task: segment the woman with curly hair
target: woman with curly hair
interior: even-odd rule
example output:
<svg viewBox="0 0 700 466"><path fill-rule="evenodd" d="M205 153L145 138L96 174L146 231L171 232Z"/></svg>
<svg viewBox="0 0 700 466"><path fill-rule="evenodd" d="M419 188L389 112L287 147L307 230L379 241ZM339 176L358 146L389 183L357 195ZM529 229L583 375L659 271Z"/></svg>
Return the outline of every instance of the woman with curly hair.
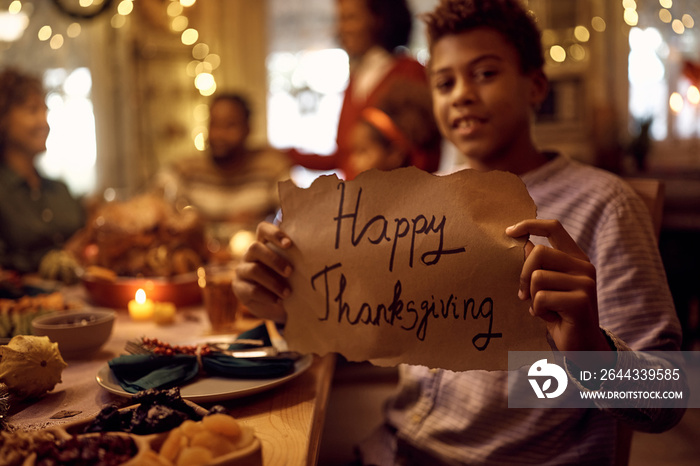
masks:
<svg viewBox="0 0 700 466"><path fill-rule="evenodd" d="M46 151L46 142L49 132L44 90L40 79L13 69L5 69L0 74L0 267L15 270L22 273L35 272L46 253L54 249L60 249L68 238L85 224L83 206L72 196L63 182L46 178L39 173L35 165L37 156Z"/></svg>

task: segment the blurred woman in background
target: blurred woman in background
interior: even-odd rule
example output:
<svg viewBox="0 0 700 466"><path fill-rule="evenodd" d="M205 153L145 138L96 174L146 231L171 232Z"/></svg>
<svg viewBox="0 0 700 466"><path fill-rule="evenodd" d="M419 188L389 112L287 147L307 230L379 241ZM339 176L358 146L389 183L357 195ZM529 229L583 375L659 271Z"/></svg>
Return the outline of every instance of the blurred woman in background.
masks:
<svg viewBox="0 0 700 466"><path fill-rule="evenodd" d="M68 238L84 225L85 213L80 202L73 197L63 182L46 178L38 172L35 163L38 155L46 151L46 142L49 132L44 90L40 79L13 69L5 69L0 74L0 267L17 271L21 273L36 272L42 260L49 251L61 249Z"/></svg>
<svg viewBox="0 0 700 466"><path fill-rule="evenodd" d="M293 149L288 152L295 163L307 168L317 170L341 169L346 179L352 179L357 173L348 163L350 151L350 134L365 108L376 106L391 89L408 85L428 87L427 75L423 66L405 53L412 27L413 17L405 0L337 0L338 18L337 27L340 43L350 58L350 80L345 92L337 130L337 149L335 153L327 156L301 153ZM412 161L413 165L430 172L438 170L440 154L439 149L426 153Z"/></svg>

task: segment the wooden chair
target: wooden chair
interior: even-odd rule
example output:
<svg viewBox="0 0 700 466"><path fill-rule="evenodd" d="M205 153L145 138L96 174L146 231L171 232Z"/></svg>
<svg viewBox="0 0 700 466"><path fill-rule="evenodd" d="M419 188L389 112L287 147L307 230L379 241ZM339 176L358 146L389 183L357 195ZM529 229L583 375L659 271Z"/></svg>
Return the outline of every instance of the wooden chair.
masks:
<svg viewBox="0 0 700 466"><path fill-rule="evenodd" d="M661 228L665 195L665 187L663 181L649 178L626 178L625 181L633 188L646 204L650 212L657 239L658 240Z"/></svg>
<svg viewBox="0 0 700 466"><path fill-rule="evenodd" d="M663 213L663 208L665 196L665 188L663 182L657 179L637 178L627 178L626 181L637 193L645 203L650 212L657 240L658 241L661 229ZM633 433L633 429L625 424L618 423L618 434L615 464L617 466L628 466L631 448Z"/></svg>

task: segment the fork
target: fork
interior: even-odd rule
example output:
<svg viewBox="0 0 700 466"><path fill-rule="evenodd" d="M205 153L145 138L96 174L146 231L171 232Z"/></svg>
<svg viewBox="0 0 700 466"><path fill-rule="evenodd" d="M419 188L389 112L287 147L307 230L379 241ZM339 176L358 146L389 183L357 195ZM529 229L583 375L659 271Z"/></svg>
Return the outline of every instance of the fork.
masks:
<svg viewBox="0 0 700 466"><path fill-rule="evenodd" d="M237 350L229 350L220 346L223 345L228 345L231 343L221 343L217 344L209 343L208 348L213 352L236 358L275 359L290 359L297 360L300 356L297 352L281 351L271 346L254 348ZM132 340L128 340L125 346L125 350L130 354L152 354L153 352L137 341Z"/></svg>
<svg viewBox="0 0 700 466"><path fill-rule="evenodd" d="M152 352L146 348L141 344L137 342L132 340L128 340L125 346L125 350L130 354L148 354Z"/></svg>

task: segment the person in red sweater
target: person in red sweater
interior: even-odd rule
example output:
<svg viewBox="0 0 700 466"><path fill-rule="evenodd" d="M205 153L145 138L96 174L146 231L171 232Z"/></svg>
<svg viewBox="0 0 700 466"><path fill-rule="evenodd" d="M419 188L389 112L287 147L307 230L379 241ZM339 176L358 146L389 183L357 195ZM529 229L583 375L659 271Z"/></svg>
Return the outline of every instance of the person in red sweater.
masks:
<svg viewBox="0 0 700 466"><path fill-rule="evenodd" d="M352 179L357 174L349 163L350 147L350 134L365 108L376 106L389 91L396 86L419 84L429 90L425 69L420 63L403 52L409 40L413 17L405 0L338 0L338 32L341 45L350 57L350 80L345 92L337 130L337 148L335 153L330 155L303 154L294 149L287 151L294 163L313 170L341 170L346 179ZM418 153L410 159L410 164L430 172L437 170L441 154L438 148L431 152Z"/></svg>

